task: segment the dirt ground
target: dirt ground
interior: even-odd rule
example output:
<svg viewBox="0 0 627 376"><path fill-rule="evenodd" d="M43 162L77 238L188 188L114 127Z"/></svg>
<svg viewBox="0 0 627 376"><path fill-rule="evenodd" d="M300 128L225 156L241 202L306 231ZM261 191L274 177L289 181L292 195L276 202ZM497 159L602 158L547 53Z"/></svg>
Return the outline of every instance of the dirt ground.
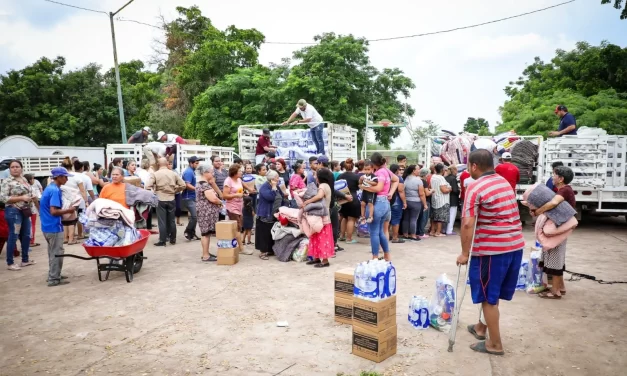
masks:
<svg viewBox="0 0 627 376"><path fill-rule="evenodd" d="M143 269L129 285L121 273L113 273L110 281L98 282L95 261L66 260L63 271L69 277L70 285L52 288L46 287L47 259L44 246L35 248L32 256L39 263L15 273L0 268L0 375L245 375L358 375L361 370L373 370L389 375L617 375L627 368L626 346L627 330L627 284L601 285L588 280L567 283L568 295L560 301L548 301L518 291L512 301L501 304L501 327L506 353L505 357L492 357L473 353L468 347L474 340L463 328L477 319L478 308L472 305L469 290L464 302L454 354L447 352L447 335L434 330L418 331L407 323L407 305L412 295L431 295L436 277L445 271L454 281L457 271L454 260L459 251L459 237L450 237L394 246L392 250L398 277L398 354L379 364L351 355L351 327L333 321L333 273L369 257L368 240L349 246L334 259L330 268L316 269L303 264L262 261L255 256L242 256L239 264L232 266L200 263L200 242L185 242L179 233L180 245L154 248L155 236L151 237ZM627 280L627 223L622 219L597 219L583 223L569 239L566 268L607 280ZM66 253L85 254L80 245L66 247ZM525 233L529 245L534 241L530 227ZM289 321L289 328L277 328L277 321Z"/></svg>

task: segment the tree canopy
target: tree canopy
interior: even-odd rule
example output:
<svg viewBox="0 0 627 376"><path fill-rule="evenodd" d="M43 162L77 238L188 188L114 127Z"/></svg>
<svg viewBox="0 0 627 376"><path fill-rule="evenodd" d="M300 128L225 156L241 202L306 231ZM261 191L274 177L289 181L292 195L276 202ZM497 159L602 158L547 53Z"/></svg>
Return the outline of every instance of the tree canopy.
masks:
<svg viewBox="0 0 627 376"><path fill-rule="evenodd" d="M601 0L601 4L613 4L613 7L620 10L623 5L623 0ZM627 1L620 15L620 19L627 19Z"/></svg>
<svg viewBox="0 0 627 376"><path fill-rule="evenodd" d="M605 42L596 47L584 42L579 42L573 51L556 50L556 56L548 63L543 62L540 58L536 57L533 64L527 66L522 75L516 82L511 82L504 90L509 98L501 108L502 124L497 127L497 131L515 130L520 135L539 134L546 135L549 131L556 130L559 122L554 112L556 105L565 105L576 118L578 126L601 127L611 134L627 134L627 49Z"/></svg>
<svg viewBox="0 0 627 376"><path fill-rule="evenodd" d="M480 135L490 135L489 122L482 118L477 118L469 117L463 127L464 132L467 132Z"/></svg>

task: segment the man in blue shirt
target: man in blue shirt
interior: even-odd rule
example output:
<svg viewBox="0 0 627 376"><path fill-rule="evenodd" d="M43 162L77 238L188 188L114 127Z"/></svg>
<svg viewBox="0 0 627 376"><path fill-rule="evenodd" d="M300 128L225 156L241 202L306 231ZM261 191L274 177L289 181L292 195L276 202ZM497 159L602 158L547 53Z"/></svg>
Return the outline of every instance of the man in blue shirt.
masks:
<svg viewBox="0 0 627 376"><path fill-rule="evenodd" d="M40 218L42 231L48 245L49 268L48 285L50 287L62 285L69 283L61 273L64 258L55 256L64 254L63 244L64 230L61 221L61 215L75 213L76 207L71 207L64 210L62 203L62 193L60 187L66 183L70 175L64 167L56 167L51 170L52 181L45 189L40 200Z"/></svg>
<svg viewBox="0 0 627 376"><path fill-rule="evenodd" d="M555 137L559 137L563 135L577 135L576 126L576 121L574 116L568 112L567 106L562 105L558 105L555 110L555 114L559 116L561 120L557 131L549 132L549 136Z"/></svg>
<svg viewBox="0 0 627 376"><path fill-rule="evenodd" d="M315 177L315 173L318 169L319 168L318 157L314 156L313 156L309 158L309 165L310 169L307 174L306 184L313 182L315 183L316 181Z"/></svg>
<svg viewBox="0 0 627 376"><path fill-rule="evenodd" d="M199 164L200 158L193 156L188 159L188 167L183 171L182 178L186 185L186 189L182 192L182 208L187 210L189 214L189 221L184 233L185 238L189 240L201 240L196 234L197 217L196 204L196 195L195 191L196 183L196 176L195 171Z"/></svg>

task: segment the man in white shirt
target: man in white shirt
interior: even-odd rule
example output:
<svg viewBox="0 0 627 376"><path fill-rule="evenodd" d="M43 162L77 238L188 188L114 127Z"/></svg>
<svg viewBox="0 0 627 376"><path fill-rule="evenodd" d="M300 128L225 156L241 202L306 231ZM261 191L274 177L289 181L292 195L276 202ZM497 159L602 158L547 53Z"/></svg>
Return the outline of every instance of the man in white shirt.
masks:
<svg viewBox="0 0 627 376"><path fill-rule="evenodd" d="M300 99L297 104L296 110L295 110L287 121L283 123L283 125L292 124L306 123L309 125L312 139L316 148L318 155L324 155L324 148L323 133L324 125L322 116L318 112L312 105L307 103L304 99ZM301 116L302 120L298 120L291 122L299 115Z"/></svg>
<svg viewBox="0 0 627 376"><path fill-rule="evenodd" d="M156 168L156 164L158 159L166 156L167 146L160 142L149 142L143 149L144 155L148 161L151 167Z"/></svg>

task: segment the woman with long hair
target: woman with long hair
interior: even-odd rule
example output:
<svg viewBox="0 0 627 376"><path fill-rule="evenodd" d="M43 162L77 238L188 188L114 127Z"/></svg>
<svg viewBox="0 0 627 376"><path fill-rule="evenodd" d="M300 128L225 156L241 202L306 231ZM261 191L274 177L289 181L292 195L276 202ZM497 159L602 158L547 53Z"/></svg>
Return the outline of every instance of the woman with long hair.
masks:
<svg viewBox="0 0 627 376"><path fill-rule="evenodd" d="M432 210L431 215L432 223L430 236L440 237L445 236L442 232L443 224L447 224L449 220L450 210L449 194L452 189L446 180L444 176L445 169L444 165L440 163L435 166L435 173L431 178L431 187L433 191L432 196Z"/></svg>
<svg viewBox="0 0 627 376"><path fill-rule="evenodd" d="M407 201L407 209L403 220L402 231L405 238L415 241L420 241L419 235L417 229L420 215L427 204L425 192L422 179L420 177L420 171L416 165L411 165L406 168L404 175L405 183L405 193Z"/></svg>
<svg viewBox="0 0 627 376"><path fill-rule="evenodd" d="M35 241L36 227L37 220L37 216L40 210L39 202L42 196L43 190L41 183L36 179L33 174L25 174L24 177L31 186L32 190L33 198L33 203L36 210L32 212L31 221L31 233L30 246L34 247L41 245Z"/></svg>
<svg viewBox="0 0 627 376"><path fill-rule="evenodd" d="M6 254L8 269L12 271L20 270L23 267L35 264L35 260L29 259L29 252L31 232L31 216L34 210L33 203L33 195L31 186L23 176L23 166L20 160L14 160L9 163L10 176L3 180L0 189L0 201L5 202L5 217L8 227L8 233L7 250ZM18 240L20 240L22 261L20 266L14 264L14 252Z"/></svg>
<svg viewBox="0 0 627 376"><path fill-rule="evenodd" d="M296 202L294 198L297 192L302 189L306 188L306 186L303 178L304 170L304 165L296 163L293 168L294 172L290 178L288 185L289 186L290 194L292 198L291 202L291 206L296 209Z"/></svg>
<svg viewBox="0 0 627 376"><path fill-rule="evenodd" d="M237 222L238 231L237 234L237 239L240 246L240 253L248 255L252 255L254 251L245 249L241 238L241 234L243 222L242 216L243 198L244 194L243 189L243 184L241 179L242 173L240 164L235 163L228 168L229 177L224 182L223 193L223 197L226 201L227 214L229 219Z"/></svg>
<svg viewBox="0 0 627 376"><path fill-rule="evenodd" d="M321 231L310 236L309 242L308 255L313 258L305 264L309 265L313 265L318 268L327 267L330 265L329 258L333 257L335 252L332 224L327 222L323 227ZM316 181L318 184L318 191L316 195L302 203L303 208L312 203L324 200L327 206L332 202L334 178L331 171L325 167L317 171L316 176Z"/></svg>
<svg viewBox="0 0 627 376"><path fill-rule="evenodd" d="M279 177L277 171L269 171L265 177L267 181L260 185L258 190L259 192L255 230L255 248L260 251L259 258L263 260L268 260L268 257L274 253L273 250L274 241L271 232L276 219L273 214L274 203L283 198L279 190Z"/></svg>
<svg viewBox="0 0 627 376"><path fill-rule="evenodd" d="M345 241L349 244L354 244L359 242L353 237L355 225L361 214L360 202L357 197L357 193L359 189L359 175L354 172L355 165L352 158L349 158L344 161L345 171L338 176L338 180L345 180L353 200L343 204L340 213L343 218L340 228L340 241Z"/></svg>
<svg viewBox="0 0 627 376"><path fill-rule="evenodd" d="M75 174L69 177L63 189L72 189L77 192L81 200L76 212L85 208L85 203L88 201L86 188L81 177L80 177ZM62 224L64 227L64 244L73 245L78 243L75 239L75 233L78 221L77 216L75 219L67 220L62 220ZM61 166L65 168L69 171L73 171L74 164L68 156L62 161ZM79 163L81 163L77 160L75 161Z"/></svg>
<svg viewBox="0 0 627 376"><path fill-rule="evenodd" d="M426 226L428 221L430 217L430 210L432 191L430 188L426 179L430 172L429 168L424 167L419 170L419 176L422 182L426 200L423 204L423 207L418 220L417 234L420 239L424 239L430 237L425 232Z"/></svg>

